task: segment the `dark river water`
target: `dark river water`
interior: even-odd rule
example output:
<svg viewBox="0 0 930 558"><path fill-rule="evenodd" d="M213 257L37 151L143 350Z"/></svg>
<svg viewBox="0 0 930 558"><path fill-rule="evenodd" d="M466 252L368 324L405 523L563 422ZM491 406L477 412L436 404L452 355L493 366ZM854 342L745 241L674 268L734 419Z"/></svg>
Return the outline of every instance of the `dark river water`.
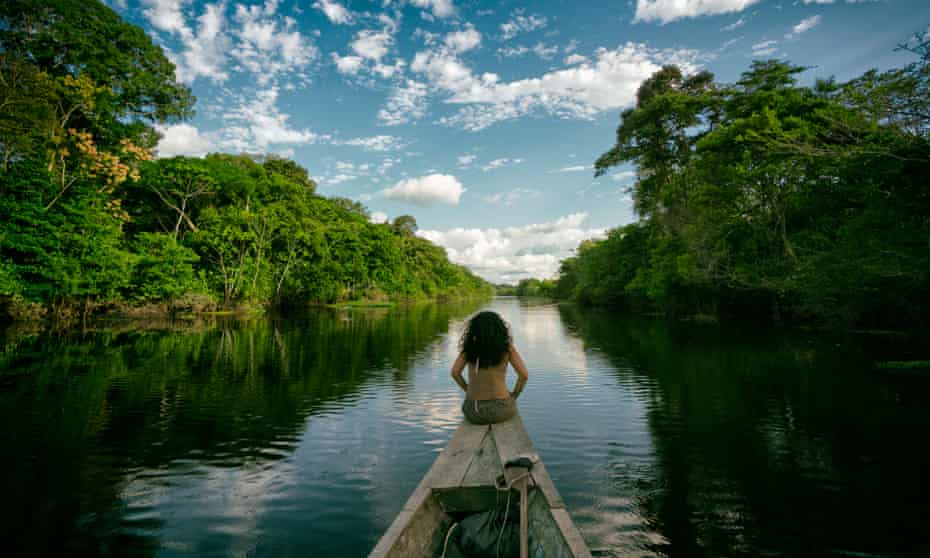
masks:
<svg viewBox="0 0 930 558"><path fill-rule="evenodd" d="M118 324L79 334L8 337L0 357L0 472L4 481L0 530L5 556L225 556L364 557L386 528L461 420L459 391L448 375L464 319L479 306L430 305L403 309L315 311L300 319L237 320L132 329ZM520 407L527 429L589 546L604 556L930 556L930 389L925 382L882 376L871 371L868 351L848 341L628 317L537 301L500 298L484 304L505 316L531 373Z"/></svg>

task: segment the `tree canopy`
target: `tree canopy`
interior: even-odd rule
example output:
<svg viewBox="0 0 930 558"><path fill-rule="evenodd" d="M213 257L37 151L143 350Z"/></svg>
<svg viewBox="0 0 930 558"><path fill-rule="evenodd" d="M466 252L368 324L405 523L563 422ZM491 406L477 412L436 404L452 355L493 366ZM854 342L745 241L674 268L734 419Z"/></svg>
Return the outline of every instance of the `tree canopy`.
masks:
<svg viewBox="0 0 930 558"><path fill-rule="evenodd" d="M924 39L902 45L917 58L902 68L868 72L843 84L827 78L808 86L798 85L798 77L811 70L778 60L757 61L733 84L719 84L706 72L688 76L672 65L663 68L640 86L635 106L623 112L615 145L595 162L596 174L606 174L615 164L632 163L638 177L631 189L639 222L612 230L604 240L583 243L573 258L563 261L555 293L589 302L654 308L673 313L736 314L882 326L927 323L930 310L930 159L930 48Z"/></svg>
<svg viewBox="0 0 930 558"><path fill-rule="evenodd" d="M353 200L320 197L307 170L292 160L271 155L212 154L202 158L178 157L154 160L151 150L159 139L153 125L191 117L194 100L188 88L176 82L174 65L140 28L125 22L101 2L12 0L0 4L0 286L0 302L40 303L53 308L146 303L219 306L332 302L365 298L380 300L488 295L492 287L466 270L449 262L444 250L415 235L416 220L402 215L392 224L371 224L366 207Z"/></svg>

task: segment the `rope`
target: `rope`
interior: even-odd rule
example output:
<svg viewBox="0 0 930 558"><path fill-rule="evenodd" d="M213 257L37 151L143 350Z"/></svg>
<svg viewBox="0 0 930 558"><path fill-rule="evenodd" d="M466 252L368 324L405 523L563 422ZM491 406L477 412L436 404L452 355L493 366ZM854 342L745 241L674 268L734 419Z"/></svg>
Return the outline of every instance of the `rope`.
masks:
<svg viewBox="0 0 930 558"><path fill-rule="evenodd" d="M455 528L460 524L455 522L449 529L446 534L442 552L440 558L445 558L446 553L451 534Z"/></svg>
<svg viewBox="0 0 930 558"><path fill-rule="evenodd" d="M522 479L528 477L532 474L528 471L515 478L503 488L497 487L498 491L507 491L507 502L505 508L505 512L500 532L499 533L496 546L496 557L500 558L499 548L503 533L506 526L512 492L511 491L513 484Z"/></svg>

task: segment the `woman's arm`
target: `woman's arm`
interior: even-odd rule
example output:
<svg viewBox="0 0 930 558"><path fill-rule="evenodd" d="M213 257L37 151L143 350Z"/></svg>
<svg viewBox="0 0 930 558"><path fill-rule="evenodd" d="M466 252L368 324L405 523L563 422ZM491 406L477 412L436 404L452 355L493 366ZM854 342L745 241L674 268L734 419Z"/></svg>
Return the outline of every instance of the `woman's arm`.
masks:
<svg viewBox="0 0 930 558"><path fill-rule="evenodd" d="M528 379L528 372L521 356L515 346L511 345L510 350L510 363L518 375L517 381L513 391L511 393L511 398L516 399L522 391Z"/></svg>
<svg viewBox="0 0 930 558"><path fill-rule="evenodd" d="M467 384L462 376L462 372L466 364L464 353L460 353L452 366L451 375L455 382L467 393Z"/></svg>

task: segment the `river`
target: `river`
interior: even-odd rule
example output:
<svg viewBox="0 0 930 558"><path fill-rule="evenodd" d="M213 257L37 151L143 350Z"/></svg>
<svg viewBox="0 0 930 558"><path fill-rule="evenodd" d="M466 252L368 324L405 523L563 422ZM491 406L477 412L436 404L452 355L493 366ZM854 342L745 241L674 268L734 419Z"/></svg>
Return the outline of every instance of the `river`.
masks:
<svg viewBox="0 0 930 558"><path fill-rule="evenodd" d="M480 305L425 305L407 308L310 311L301 318L208 321L188 324L105 325L83 332L8 335L0 360L0 473L5 480L1 534L13 556L256 556L349 557L366 555L460 422L460 392L448 375L464 319ZM870 369L868 350L846 339L630 317L548 302L501 297L484 304L506 318L531 374L519 407L527 428L589 546L607 556L930 556L926 507L930 497L930 460L924 448L930 438L930 390L925 382L881 376Z"/></svg>

